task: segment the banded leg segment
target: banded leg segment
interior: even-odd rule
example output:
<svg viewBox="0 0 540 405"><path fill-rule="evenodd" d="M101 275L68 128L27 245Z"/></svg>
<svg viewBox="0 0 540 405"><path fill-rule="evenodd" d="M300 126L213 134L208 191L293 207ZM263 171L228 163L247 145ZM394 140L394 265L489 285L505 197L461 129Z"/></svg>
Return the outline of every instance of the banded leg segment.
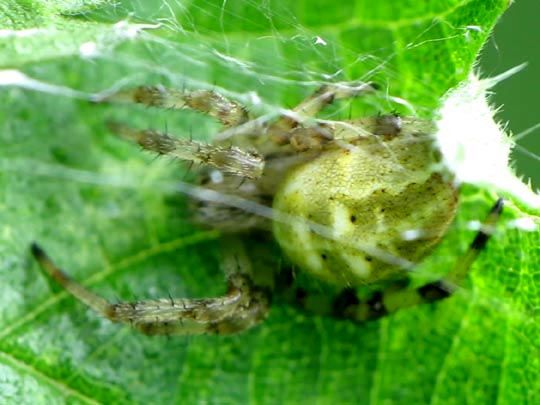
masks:
<svg viewBox="0 0 540 405"><path fill-rule="evenodd" d="M250 270L239 266L228 272L228 292L221 297L198 299L177 299L171 298L133 302L126 302L114 304L95 294L76 282L54 264L42 249L36 244L32 244L31 249L33 255L40 265L45 273L65 289L73 296L100 314L113 322L130 324L136 329L148 335L192 335L209 333L224 334L237 333L255 325L265 318L269 305L269 297L266 291L253 285L250 275L243 271Z"/></svg>
<svg viewBox="0 0 540 405"><path fill-rule="evenodd" d="M483 249L484 250L491 235L495 232L495 228L503 210L504 206L504 200L500 197L492 208L483 222L473 241L462 259L458 261L452 270L446 277L444 281L448 289L455 289L465 278L471 266L477 258Z"/></svg>
<svg viewBox="0 0 540 405"><path fill-rule="evenodd" d="M239 103L232 101L213 91L209 90L198 90L194 91L170 89L160 86L142 86L131 89L122 90L104 97L95 98L95 102L106 102L133 103L165 109L191 109L214 117L227 127L232 126L240 125L248 120L248 113Z"/></svg>
<svg viewBox="0 0 540 405"><path fill-rule="evenodd" d="M324 296L312 295L301 289L292 289L285 296L304 310L322 315L329 315L358 322L377 319L402 309L422 304L435 302L450 297L458 288L467 275L474 261L485 247L490 237L494 233L496 224L501 214L503 207L503 200L499 199L492 208L473 241L462 259L458 261L450 272L441 280L429 283L417 289L408 289L408 281L397 282L385 290L377 291L368 300L359 300L355 289L350 288L344 289L341 293L329 300ZM319 304L326 301L326 306Z"/></svg>
<svg viewBox="0 0 540 405"><path fill-rule="evenodd" d="M138 130L116 122L109 122L108 126L110 130L125 139L136 142L144 149L158 153L160 155L166 155L183 160L211 166L216 168L226 173L241 177L255 179L261 177L264 167L264 162L262 157L256 151L246 151L233 146L229 147L225 147L202 143L190 140L172 137L166 134L153 130Z"/></svg>
<svg viewBox="0 0 540 405"><path fill-rule="evenodd" d="M498 199L483 222L477 234L463 257L458 261L447 275L441 280L430 283L416 289L409 289L404 285L397 284L394 288L374 294L371 299L365 302L354 303L348 308L344 307L344 315L356 320L375 319L398 310L425 303L432 303L450 297L459 287L466 277L472 265L480 253L486 246L489 239L494 232L496 224L503 210L503 199Z"/></svg>

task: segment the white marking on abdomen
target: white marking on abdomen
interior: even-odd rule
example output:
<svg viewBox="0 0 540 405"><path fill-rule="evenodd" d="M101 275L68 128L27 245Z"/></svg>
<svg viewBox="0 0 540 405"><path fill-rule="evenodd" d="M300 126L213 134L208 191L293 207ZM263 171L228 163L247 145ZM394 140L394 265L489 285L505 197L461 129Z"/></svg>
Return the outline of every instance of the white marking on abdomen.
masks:
<svg viewBox="0 0 540 405"><path fill-rule="evenodd" d="M370 267L366 263L364 259L359 255L353 255L345 253L341 253L340 255L343 260L347 263L353 272L357 277L364 278L368 278L370 275Z"/></svg>
<svg viewBox="0 0 540 405"><path fill-rule="evenodd" d="M350 232L353 225L351 224L350 219L350 211L346 206L342 204L336 203L333 207L333 230L334 236L338 239L343 236L347 236Z"/></svg>

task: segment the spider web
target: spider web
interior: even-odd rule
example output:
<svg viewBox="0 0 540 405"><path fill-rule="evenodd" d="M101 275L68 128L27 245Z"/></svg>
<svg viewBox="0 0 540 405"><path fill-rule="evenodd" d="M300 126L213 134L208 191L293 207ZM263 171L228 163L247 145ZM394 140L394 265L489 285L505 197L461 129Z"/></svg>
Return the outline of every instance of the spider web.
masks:
<svg viewBox="0 0 540 405"><path fill-rule="evenodd" d="M125 299L167 296L202 296L222 293L214 232L194 229L188 222L185 195L205 192L189 185L189 170L165 159L156 160L107 135L102 122L114 118L140 128L160 128L179 136L208 140L221 129L215 122L190 111L175 112L129 106L95 106L84 101L119 88L158 83L175 88L212 89L244 103L252 113L269 119L287 111L321 84L354 79L377 81L384 89L379 96L334 106L322 116L327 120L390 112L434 118L448 89L467 79L469 68L493 21L469 16L472 2L442 2L438 5L367 6L368 2L332 9L322 17L314 2L302 3L293 10L287 3L236 1L150 2L141 0L90 7L68 2L55 12L73 16L52 27L7 27L0 35L16 43L29 37L31 52L18 48L19 60L4 61L0 83L11 88L5 96L13 111L4 124L3 141L6 145L1 164L6 199L2 210L4 259L0 275L7 282L0 289L5 304L0 311L0 381L8 400L40 396L58 401L93 402L155 401L236 403L292 402L378 402L387 401L446 402L448 398L489 401L498 395L507 401L524 398L512 388L518 380L514 373L528 358L520 347L537 354L535 312L538 305L534 266L538 259L538 236L533 215L536 196L512 180L500 181L501 176L487 173L463 189L461 213L445 243L417 270L422 279L433 279L450 267L463 252L499 190L517 196L489 251L479 261L468 285L449 303L406 311L381 321L360 326L306 316L278 303L265 325L234 338L199 338L149 339L102 320L36 279L23 251L33 238L41 240L57 261L104 296ZM468 101L460 95L452 112L469 128L489 83L472 81L482 92ZM519 379L519 387L533 392L540 369L529 364L527 379ZM448 146L470 147L465 136ZM64 38L71 28L78 38L71 42ZM455 131L457 118L452 118L447 132ZM478 174L480 164L462 174ZM482 122L494 125L489 111ZM227 203L227 196L212 197ZM460 54L458 47L471 47Z"/></svg>

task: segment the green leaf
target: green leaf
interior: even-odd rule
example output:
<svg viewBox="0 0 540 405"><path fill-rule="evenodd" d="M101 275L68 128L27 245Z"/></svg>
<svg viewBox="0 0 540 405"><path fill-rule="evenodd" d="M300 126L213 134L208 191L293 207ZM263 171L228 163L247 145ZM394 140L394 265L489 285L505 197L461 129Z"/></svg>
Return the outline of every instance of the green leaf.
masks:
<svg viewBox="0 0 540 405"><path fill-rule="evenodd" d="M115 6L105 1L8 1L0 6L0 69L1 100L0 123L0 399L9 403L308 403L540 403L539 254L539 231L524 232L522 220L539 221L531 208L509 201L502 225L474 266L464 290L444 302L403 311L379 321L360 325L307 315L276 301L267 321L255 329L234 337L150 338L106 321L45 281L27 252L30 242L37 239L69 274L110 300L174 296L209 296L224 292L217 248L218 233L191 226L187 200L184 195L171 193L167 185L184 178L186 170L165 159L156 159L109 135L103 123L112 117L142 128L167 126L170 132L184 137L208 138L220 128L210 120L194 113L150 110L134 106L105 106L88 104L89 95L121 86L150 83L193 88L214 88L246 103L254 113L273 114L298 102L324 80L374 79L387 90L381 97L353 102L352 115L398 110L432 117L444 94L469 76L475 59L496 20L507 6L507 0L367 1L338 2L321 0L256 2L195 0L190 2L125 1ZM468 224L483 218L496 197L494 191L465 186L459 216L446 240L418 271L432 277L447 270L460 256L475 235ZM329 113L332 118L349 114L348 105L338 106Z"/></svg>

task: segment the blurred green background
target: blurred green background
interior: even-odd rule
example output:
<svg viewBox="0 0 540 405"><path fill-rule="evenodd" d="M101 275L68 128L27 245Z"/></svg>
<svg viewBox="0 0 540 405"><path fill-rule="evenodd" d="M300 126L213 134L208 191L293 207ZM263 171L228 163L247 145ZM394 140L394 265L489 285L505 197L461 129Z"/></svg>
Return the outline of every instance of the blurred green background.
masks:
<svg viewBox="0 0 540 405"><path fill-rule="evenodd" d="M527 61L528 65L525 70L498 85L495 89L495 94L492 99L496 106L503 107L497 115L502 123L508 123L509 130L514 134L518 134L540 123L540 104L539 100L540 84L540 29L538 23L538 18L540 14L540 0L516 0L499 22L491 39L485 47L479 66L484 75L492 76ZM513 153L518 173L526 178L530 178L534 188L540 188L540 127L518 141L518 146Z"/></svg>

